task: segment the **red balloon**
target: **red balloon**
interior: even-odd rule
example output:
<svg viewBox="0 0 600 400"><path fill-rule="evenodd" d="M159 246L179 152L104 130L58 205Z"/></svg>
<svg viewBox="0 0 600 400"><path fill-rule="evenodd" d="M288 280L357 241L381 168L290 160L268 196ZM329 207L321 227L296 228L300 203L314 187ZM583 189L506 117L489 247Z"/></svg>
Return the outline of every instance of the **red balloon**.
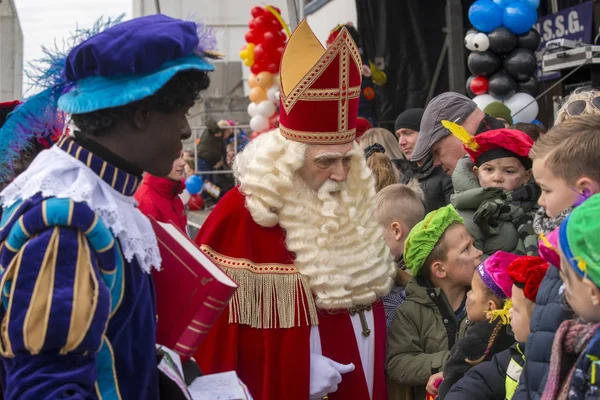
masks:
<svg viewBox="0 0 600 400"><path fill-rule="evenodd" d="M191 195L187 205L189 210L192 211L198 211L203 209L204 208L204 204L203 199L200 194L194 194L196 195Z"/></svg>
<svg viewBox="0 0 600 400"><path fill-rule="evenodd" d="M270 24L267 19L263 16L262 15L254 19L255 29L258 33L259 32L263 33L272 29L270 29Z"/></svg>
<svg viewBox="0 0 600 400"><path fill-rule="evenodd" d="M262 8L258 6L256 6L251 9L251 15L255 18L265 14L265 10Z"/></svg>
<svg viewBox="0 0 600 400"><path fill-rule="evenodd" d="M274 63L270 63L267 67L267 71L273 74L275 74L279 73L280 66Z"/></svg>
<svg viewBox="0 0 600 400"><path fill-rule="evenodd" d="M258 40L258 34L257 36L256 30L251 30L245 33L245 39L247 43L252 43L256 44L258 43L257 38Z"/></svg>
<svg viewBox="0 0 600 400"><path fill-rule="evenodd" d="M287 38L284 32L280 30L279 30L274 33L276 37L276 39L280 46L283 46L285 43L287 39Z"/></svg>
<svg viewBox="0 0 600 400"><path fill-rule="evenodd" d="M249 29L251 30L256 29L255 19L251 19L248 24Z"/></svg>
<svg viewBox="0 0 600 400"><path fill-rule="evenodd" d="M267 59L267 56L268 52L265 48L263 44L257 44L255 48L254 49L254 58L255 62L262 62Z"/></svg>
<svg viewBox="0 0 600 400"><path fill-rule="evenodd" d="M264 33L263 38L262 45L268 48L276 48L279 46L278 37L274 32L270 31Z"/></svg>
<svg viewBox="0 0 600 400"><path fill-rule="evenodd" d="M281 11L280 8L273 6L272 7L277 13L281 15Z"/></svg>
<svg viewBox="0 0 600 400"><path fill-rule="evenodd" d="M484 77L475 77L471 82L470 86L471 90L474 94L479 95L485 94L488 90L488 79Z"/></svg>
<svg viewBox="0 0 600 400"><path fill-rule="evenodd" d="M256 62L250 67L251 72L256 75L261 72L265 71L266 69L263 63L254 61Z"/></svg>

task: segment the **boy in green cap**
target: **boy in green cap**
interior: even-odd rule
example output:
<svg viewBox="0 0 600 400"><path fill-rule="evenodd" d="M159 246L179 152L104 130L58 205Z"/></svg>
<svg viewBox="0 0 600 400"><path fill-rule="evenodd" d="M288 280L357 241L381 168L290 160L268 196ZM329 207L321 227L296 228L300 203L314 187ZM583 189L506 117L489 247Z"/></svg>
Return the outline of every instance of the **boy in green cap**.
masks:
<svg viewBox="0 0 600 400"><path fill-rule="evenodd" d="M472 238L464 226L463 221L451 204L430 213L410 231L405 243L404 258L413 278L406 287L407 299L398 309L388 332L387 371L390 378L402 385L412 386L414 399L425 399L426 393L437 394L436 381L443 379L441 372L455 342L464 336L468 323L465 308L466 295L475 269L481 262L482 252L474 247Z"/></svg>

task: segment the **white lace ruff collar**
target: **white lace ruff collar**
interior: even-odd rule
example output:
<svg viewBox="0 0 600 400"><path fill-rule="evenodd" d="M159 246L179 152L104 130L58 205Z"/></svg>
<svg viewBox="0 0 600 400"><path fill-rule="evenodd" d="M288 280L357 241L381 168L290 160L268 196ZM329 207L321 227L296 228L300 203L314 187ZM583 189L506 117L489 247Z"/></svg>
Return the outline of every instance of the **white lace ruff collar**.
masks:
<svg viewBox="0 0 600 400"><path fill-rule="evenodd" d="M70 198L77 202L84 202L96 213L111 230L119 241L125 258L129 263L135 257L144 272L150 273L153 265L158 270L161 264L161 260L156 238L149 220L135 207L137 203L133 197L125 196L115 190L84 164L55 146L50 149L41 152L26 171L17 177L0 195L3 207L9 207L19 200L26 200L40 193L45 197Z"/></svg>

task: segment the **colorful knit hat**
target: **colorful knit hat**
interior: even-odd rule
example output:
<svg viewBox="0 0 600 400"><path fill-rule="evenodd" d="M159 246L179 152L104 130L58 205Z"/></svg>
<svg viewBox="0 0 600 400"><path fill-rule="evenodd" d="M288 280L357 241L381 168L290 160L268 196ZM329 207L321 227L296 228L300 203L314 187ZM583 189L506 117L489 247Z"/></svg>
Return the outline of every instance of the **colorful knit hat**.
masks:
<svg viewBox="0 0 600 400"><path fill-rule="evenodd" d="M508 275L508 265L520 256L502 251L497 251L478 266L477 270L484 284L497 296L502 299L504 299L512 297L512 281Z"/></svg>
<svg viewBox="0 0 600 400"><path fill-rule="evenodd" d="M598 217L600 210L600 195L598 194L592 196L575 209L561 224L559 231L559 242L561 251L571 266L579 276L588 278L593 281L596 285L600 286L600 221Z"/></svg>
<svg viewBox="0 0 600 400"><path fill-rule="evenodd" d="M527 256L521 256L509 264L508 269L508 275L515 284L518 283L524 286L524 294L526 298L535 303L538 290L541 283L546 274L549 264L543 259L539 257Z"/></svg>
<svg viewBox="0 0 600 400"><path fill-rule="evenodd" d="M546 261L555 266L559 269L560 263L560 258L557 251L558 247L559 227L553 230L553 231L546 235L542 233L539 235L540 239L538 245L539 255Z"/></svg>
<svg viewBox="0 0 600 400"><path fill-rule="evenodd" d="M90 29L77 29L71 38L65 41L69 48L42 48L45 57L33 64L26 72L32 84L45 90L29 98L15 110L0 131L0 177L11 173L3 168L4 165L11 165L28 143L48 130L62 132L65 124L64 114L82 114L104 109L123 106L141 100L154 94L179 72L189 70L212 71L215 67L206 58L220 58L220 54L215 51L216 41L213 31L200 23L175 19L161 14L157 14L121 22L121 18L104 21L100 20Z"/></svg>
<svg viewBox="0 0 600 400"><path fill-rule="evenodd" d="M533 139L523 132L512 129L498 129L484 132L473 137L460 125L448 121L442 121L443 125L452 132L452 134L463 142L465 150L469 155L471 159L478 167L489 161L500 158L513 157L518 159L528 171L531 167L533 162L528 157L530 150L534 143Z"/></svg>
<svg viewBox="0 0 600 400"><path fill-rule="evenodd" d="M497 118L502 118L507 121L509 125L513 125L513 121L510 109L504 104L500 102L496 101L489 104L489 105L484 108L484 113L492 117Z"/></svg>
<svg viewBox="0 0 600 400"><path fill-rule="evenodd" d="M449 226L455 222L463 223L463 220L451 204L431 212L425 216L424 220L415 225L410 232L405 242L404 255L406 266L410 269L412 276L416 276L433 249Z"/></svg>

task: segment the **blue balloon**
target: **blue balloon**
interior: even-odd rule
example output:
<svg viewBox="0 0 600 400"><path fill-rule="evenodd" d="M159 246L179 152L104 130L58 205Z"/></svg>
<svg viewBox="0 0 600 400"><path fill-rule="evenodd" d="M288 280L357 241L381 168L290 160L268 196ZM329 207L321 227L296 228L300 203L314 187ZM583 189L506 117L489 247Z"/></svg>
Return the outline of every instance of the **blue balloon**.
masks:
<svg viewBox="0 0 600 400"><path fill-rule="evenodd" d="M194 195L198 193L202 190L204 183L203 179L200 176L196 175L192 175L187 178L185 182L186 184L186 190L192 195Z"/></svg>
<svg viewBox="0 0 600 400"><path fill-rule="evenodd" d="M498 6L503 9L509 0L493 0L494 3Z"/></svg>
<svg viewBox="0 0 600 400"><path fill-rule="evenodd" d="M478 0L472 4L469 10L469 19L472 25L479 31L486 33L488 33L502 25L502 10L493 0Z"/></svg>
<svg viewBox="0 0 600 400"><path fill-rule="evenodd" d="M524 2L515 2L505 7L503 13L503 25L512 32L517 35L523 34L529 31L534 25L537 19L537 11Z"/></svg>
<svg viewBox="0 0 600 400"><path fill-rule="evenodd" d="M531 8L535 10L537 10L540 4L540 0L520 0L521 2L526 4Z"/></svg>

